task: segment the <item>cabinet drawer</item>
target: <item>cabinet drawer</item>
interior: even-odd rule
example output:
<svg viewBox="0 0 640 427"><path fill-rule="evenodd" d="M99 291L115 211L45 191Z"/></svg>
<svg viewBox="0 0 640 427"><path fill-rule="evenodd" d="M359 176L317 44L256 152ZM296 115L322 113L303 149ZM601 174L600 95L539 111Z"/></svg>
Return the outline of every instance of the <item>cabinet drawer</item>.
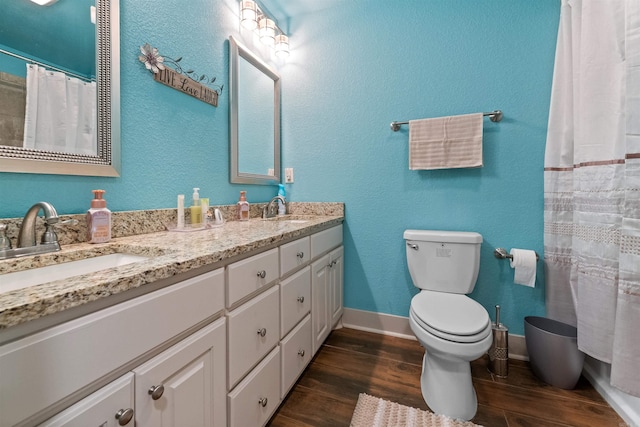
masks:
<svg viewBox="0 0 640 427"><path fill-rule="evenodd" d="M310 315L307 316L281 343L281 385L282 389L281 394L283 400L289 390L310 361L312 356L311 321Z"/></svg>
<svg viewBox="0 0 640 427"><path fill-rule="evenodd" d="M280 348L276 347L232 392L228 394L229 406L229 418L231 427L264 426L280 403Z"/></svg>
<svg viewBox="0 0 640 427"><path fill-rule="evenodd" d="M302 265L311 259L310 246L310 239L308 236L303 238L280 246L280 273L282 276Z"/></svg>
<svg viewBox="0 0 640 427"><path fill-rule="evenodd" d="M279 286L277 285L261 294L229 313L228 318L228 346L229 350L228 365L229 374L228 379L230 389L266 354L279 342Z"/></svg>
<svg viewBox="0 0 640 427"><path fill-rule="evenodd" d="M268 251L229 265L227 268L228 280L227 307L231 307L234 304L255 291L277 279L279 276L278 247Z"/></svg>
<svg viewBox="0 0 640 427"><path fill-rule="evenodd" d="M311 275L310 266L307 267L281 282L281 337L283 337L310 311L311 301Z"/></svg>
<svg viewBox="0 0 640 427"><path fill-rule="evenodd" d="M219 269L96 312L23 338L0 347L0 427L12 426L60 400L213 315L221 305L224 289L224 269Z"/></svg>
<svg viewBox="0 0 640 427"><path fill-rule="evenodd" d="M311 256L314 258L329 250L338 246L342 243L343 235L342 225L339 225L315 234L311 236Z"/></svg>

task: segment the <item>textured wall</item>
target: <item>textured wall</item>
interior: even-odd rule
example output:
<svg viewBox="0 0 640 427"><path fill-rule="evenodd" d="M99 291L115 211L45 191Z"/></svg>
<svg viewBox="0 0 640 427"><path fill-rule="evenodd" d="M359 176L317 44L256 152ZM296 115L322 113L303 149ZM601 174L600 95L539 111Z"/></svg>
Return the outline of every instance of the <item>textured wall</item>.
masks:
<svg viewBox="0 0 640 427"><path fill-rule="evenodd" d="M239 189L246 189L249 201L265 201L277 193L277 187L229 185L229 148L228 87L224 89L217 108L153 81L152 76L138 60L139 47L147 42L159 49L160 53L174 58L183 57L182 66L217 78L219 82L228 83L229 34L239 35L238 4L236 0L215 1L195 0L186 3L166 1L134 0L120 0L121 14L121 85L122 175L118 178L85 177L0 173L0 218L22 216L33 202L40 200L51 201L61 214L79 213L88 209L92 188L104 188L109 208L116 210L131 210L175 207L177 194L185 194L190 201L193 187L201 187L201 197L209 197L211 204L233 203L238 200Z"/></svg>
<svg viewBox="0 0 640 427"><path fill-rule="evenodd" d="M407 273L402 232L406 227L478 231L484 235L480 276L473 297L490 310L495 303L503 305L503 319L514 333L522 333L522 316L545 313L541 265L536 289L512 285L513 273L507 262L494 259L491 252L496 246L530 248L542 253L543 190L542 167L559 7L557 0L490 0L316 1L312 12L303 5L310 0L296 1L296 12L280 24L290 29L292 54L287 63L279 64L283 87L283 167L295 167L295 184L286 187L293 201L345 201L345 306L352 308L406 316L415 290ZM247 189L249 201L265 201L277 192L275 187L230 185L228 181L229 153L228 92L225 87L218 109L157 83L137 60L139 46L148 42L200 72L216 75L221 82L228 82L228 35L238 35L236 0L177 2L142 0L121 0L122 177L101 178L0 173L0 217L19 217L37 200L50 200L61 213L80 213L88 208L91 188L104 188L109 205L114 211L174 207L177 193L191 194L191 187L198 186L212 204L234 203L239 189ZM498 125L485 120L484 167L476 170L409 171L407 167L407 128L395 133L389 130L390 121L492 110L503 109L506 118ZM280 16L288 1L271 1L270 9Z"/></svg>
<svg viewBox="0 0 640 427"><path fill-rule="evenodd" d="M514 333L523 333L523 316L544 314L543 263L539 263L536 289L513 285L513 272L506 261L493 258L493 247L521 247L543 252L543 157L559 10L558 0L526 1L410 0L392 3L376 0L365 2L334 2L332 7L292 16L290 23L292 54L283 71L283 167L295 167L296 182L288 191L295 200L344 201L346 205L345 250L345 305L351 308L407 316L411 297L416 293L407 270L402 232L409 228L479 231L484 237L479 278L473 297L493 313L493 304L503 305L503 320ZM484 168L431 171L408 171L408 127L393 133L389 128L390 121L487 111L502 109L506 118L499 124L484 120Z"/></svg>

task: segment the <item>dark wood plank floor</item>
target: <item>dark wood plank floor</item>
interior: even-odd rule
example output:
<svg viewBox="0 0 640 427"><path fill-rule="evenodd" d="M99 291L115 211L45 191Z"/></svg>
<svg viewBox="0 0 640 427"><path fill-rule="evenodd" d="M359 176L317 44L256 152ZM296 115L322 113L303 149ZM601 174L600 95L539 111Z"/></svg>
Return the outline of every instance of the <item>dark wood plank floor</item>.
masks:
<svg viewBox="0 0 640 427"><path fill-rule="evenodd" d="M350 329L340 329L332 332L270 422L271 427L334 426L348 426L359 394L364 393L421 409L428 409L421 395L420 378L423 350L417 341L398 338ZM487 427L565 427L569 426L604 427L618 427L626 425L623 421L593 388L587 380L581 378L575 390L562 390L546 384L536 378L531 372L527 362L510 359L508 379L495 378L488 370L486 357L472 363L472 375L479 402L478 411L473 421Z"/></svg>

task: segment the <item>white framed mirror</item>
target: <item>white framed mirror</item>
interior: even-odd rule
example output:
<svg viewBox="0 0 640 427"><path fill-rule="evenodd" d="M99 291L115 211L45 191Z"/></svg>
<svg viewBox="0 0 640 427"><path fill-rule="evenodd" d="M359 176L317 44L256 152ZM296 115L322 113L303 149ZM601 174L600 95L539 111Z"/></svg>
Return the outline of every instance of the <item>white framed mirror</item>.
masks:
<svg viewBox="0 0 640 427"><path fill-rule="evenodd" d="M257 184L271 185L281 182L280 155L280 77L277 72L230 35L230 160L230 183Z"/></svg>
<svg viewBox="0 0 640 427"><path fill-rule="evenodd" d="M13 138L7 135L8 129L0 122L0 172L55 174L97 176L119 176L120 172L120 21L119 0L89 0L59 1L45 7L25 0L4 0L0 20L0 79L22 85L24 94L33 106L34 95L40 92L33 86L27 86L27 77L11 74L18 67L31 70L39 68L42 73L61 76L63 81L94 86L94 95L85 94L83 98L69 95L66 103L83 112L82 125L74 127L77 137L87 149L71 149L49 141L50 135L58 131L69 133L70 126L55 126L51 120L35 120L43 115L38 105L37 114L27 113L27 125L13 122L13 129L19 131L22 125L24 132ZM0 111L6 111L7 104L17 102L3 95L0 99ZM33 134L29 127L36 122L45 129ZM62 90L69 94L72 90L63 86ZM75 58L64 56L71 51ZM80 27L84 28L85 34L78 33ZM45 32L47 28L54 34Z"/></svg>

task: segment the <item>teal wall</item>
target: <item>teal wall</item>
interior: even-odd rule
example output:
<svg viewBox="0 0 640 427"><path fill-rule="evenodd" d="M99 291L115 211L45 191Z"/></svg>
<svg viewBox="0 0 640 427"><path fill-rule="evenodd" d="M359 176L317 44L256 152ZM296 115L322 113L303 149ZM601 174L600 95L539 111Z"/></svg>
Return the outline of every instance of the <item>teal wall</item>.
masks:
<svg viewBox="0 0 640 427"><path fill-rule="evenodd" d="M543 254L543 160L559 11L558 0L406 0L393 3L377 0L327 2L328 8L301 12L289 20L292 55L282 70L283 92L283 167L295 167L295 182L288 191L293 200L346 201L345 256L345 307L407 317L411 298L417 292L407 272L403 231L410 228L476 231L484 236L479 277L473 296L493 314L495 303L502 306L502 319L513 333L523 334L523 316L544 314L544 271L540 262L535 289L515 285L508 261L495 259L491 253L495 247L529 248ZM503 109L505 117L499 124L484 120L484 168L425 171L408 171L408 127L393 133L388 126L391 121L488 111ZM285 12L287 0L280 1Z"/></svg>
<svg viewBox="0 0 640 427"><path fill-rule="evenodd" d="M513 333L523 334L522 317L544 314L543 270L540 264L536 289L513 285L513 273L507 262L492 257L493 247L543 249L543 158L559 7L557 0L408 0L390 3L382 0L309 2L319 11L303 7L287 13L287 0L271 0L268 5L291 35L291 58L277 65L282 75L282 125L283 167L295 168L295 183L286 187L291 201L345 201L345 307L407 316L411 297L416 293L406 269L403 230L409 228L472 230L484 235L480 273L473 297L492 312L494 303L503 305L503 320ZM176 193L191 194L191 187L198 186L211 204L234 203L240 189L247 189L249 201L265 201L276 194L276 187L229 185L229 158L228 91L225 87L218 109L156 83L137 59L139 46L148 41L167 56L183 56L183 63L201 73L217 75L219 81L228 82L228 35L239 35L236 0L176 2L141 0L121 0L122 177L101 178L0 173L0 217L20 217L35 200L50 200L61 213L79 213L87 210L92 188L104 187L109 206L113 211L175 207ZM487 111L502 108L506 118L497 125L485 119L484 168L434 171L409 171L407 164L407 128L395 133L389 129L390 121Z"/></svg>

